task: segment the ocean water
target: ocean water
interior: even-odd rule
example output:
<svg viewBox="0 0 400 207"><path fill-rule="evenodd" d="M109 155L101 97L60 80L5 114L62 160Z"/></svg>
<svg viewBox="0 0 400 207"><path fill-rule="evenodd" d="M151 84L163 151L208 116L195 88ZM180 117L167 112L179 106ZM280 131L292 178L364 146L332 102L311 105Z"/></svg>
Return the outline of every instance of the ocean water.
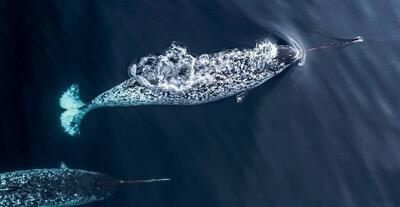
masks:
<svg viewBox="0 0 400 207"><path fill-rule="evenodd" d="M0 104L2 111L0 118L0 172L25 169L58 167L62 161L70 167L107 173L117 178L132 179L170 177L172 182L137 185L123 188L107 200L87 205L93 207L129 206L144 207L205 207L245 207L274 206L279 207L400 206L400 115L399 111L400 99L400 2L395 0L340 0L334 1L312 0L301 1L293 0L185 0L77 1L61 0L25 1L1 0L0 5ZM303 65L291 68L250 92L242 104L236 104L233 98L196 106L151 106L104 108L90 112L82 122L81 134L76 137L67 136L60 127L59 116L62 110L58 105L59 96L74 82L80 85L82 99L87 101L129 77L127 71L128 65L146 55L161 53L174 41L188 47L192 54L211 53L233 48L249 48L265 38L284 44L292 38L305 49L336 38L351 38L361 34L366 42L341 49L320 51L308 54Z"/></svg>

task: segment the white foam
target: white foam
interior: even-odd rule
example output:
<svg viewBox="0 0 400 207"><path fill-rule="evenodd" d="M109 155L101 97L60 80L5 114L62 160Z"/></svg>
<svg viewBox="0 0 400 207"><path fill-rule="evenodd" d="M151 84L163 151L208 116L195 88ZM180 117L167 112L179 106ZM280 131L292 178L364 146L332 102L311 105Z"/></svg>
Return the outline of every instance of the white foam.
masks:
<svg viewBox="0 0 400 207"><path fill-rule="evenodd" d="M134 70L130 69L130 75L134 77L140 76L144 78L155 87L178 92L189 89L192 85L204 81L209 81L215 77L209 75L212 71L216 71L224 69L229 71L231 67L242 67L257 68L257 66L266 62L271 62L277 55L277 46L269 41L264 41L257 44L255 48L240 50L236 49L228 50L212 54L204 54L196 57L188 53L187 48L178 45L174 42L162 55L156 56L148 56L141 59L137 65L131 66ZM249 57L250 60L247 65L239 65L232 64L234 61L244 57ZM196 72L202 70L201 74Z"/></svg>

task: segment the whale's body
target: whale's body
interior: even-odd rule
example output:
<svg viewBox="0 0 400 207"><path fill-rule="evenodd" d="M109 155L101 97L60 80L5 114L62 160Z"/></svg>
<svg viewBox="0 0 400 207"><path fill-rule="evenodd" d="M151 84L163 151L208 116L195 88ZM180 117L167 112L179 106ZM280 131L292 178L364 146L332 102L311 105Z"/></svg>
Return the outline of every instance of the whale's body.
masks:
<svg viewBox="0 0 400 207"><path fill-rule="evenodd" d="M40 169L19 171L0 174L0 206L17 206L21 207L28 206L58 207L65 206L72 206L84 204L104 199L112 194L117 187L118 181L107 175L99 173L65 168L55 168L53 169ZM103 184L107 181L107 185Z"/></svg>
<svg viewBox="0 0 400 207"><path fill-rule="evenodd" d="M170 180L166 178L162 179L140 180L124 181L116 179L106 174L76 169L69 169L64 165L60 168L24 170L11 172L0 173L0 206L5 207L31 207L35 206L42 207L57 207L76 206L102 200L110 196L119 188L123 185L128 184L156 182Z"/></svg>
<svg viewBox="0 0 400 207"><path fill-rule="evenodd" d="M237 94L244 91L249 90L259 85L288 67L291 63L282 63L276 58L278 55L278 47L270 42L264 42L257 45L254 49L238 50L234 50L196 57L187 54L186 49L178 46L174 45L164 54L158 57L154 56L146 57L141 60L138 65L132 65L130 72L132 77L119 85L100 95L93 100L91 104L95 107L129 105L151 105L155 104L170 105L189 105L200 104L217 100ZM294 51L294 58L300 58L300 51Z"/></svg>
<svg viewBox="0 0 400 207"><path fill-rule="evenodd" d="M131 65L129 72L131 77L127 80L94 98L90 103L86 104L79 100L79 92L77 86L73 85L60 99L60 105L68 110L61 115L62 124L66 132L73 135L79 132L79 123L84 114L90 110L101 107L143 105L192 105L210 102L248 91L258 86L279 73L302 58L302 50L286 45L278 45L265 41L257 44L255 48L240 50L236 49L212 54L205 54L195 57L189 54L186 49L174 44L163 54L158 56L150 56L142 58L137 65Z"/></svg>

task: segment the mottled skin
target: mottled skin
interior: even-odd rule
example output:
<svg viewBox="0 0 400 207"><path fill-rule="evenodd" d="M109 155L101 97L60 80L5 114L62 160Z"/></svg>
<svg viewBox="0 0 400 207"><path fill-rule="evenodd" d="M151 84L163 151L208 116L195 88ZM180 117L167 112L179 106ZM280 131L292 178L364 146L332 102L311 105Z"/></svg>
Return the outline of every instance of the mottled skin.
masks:
<svg viewBox="0 0 400 207"><path fill-rule="evenodd" d="M51 207L72 206L84 204L95 201L101 200L111 195L120 183L120 182L107 175L99 173L80 170L69 169L64 167L56 169L42 169L19 171L0 174L0 206L9 207L21 207L36 206Z"/></svg>
<svg viewBox="0 0 400 207"><path fill-rule="evenodd" d="M129 69L130 79L101 94L90 102L86 104L79 99L79 89L77 85L73 85L60 97L60 106L66 110L60 115L60 120L65 132L71 135L79 134L79 126L84 115L91 110L100 107L144 105L192 105L210 102L238 94L236 101L242 102L247 92L265 82L302 58L302 50L286 45L276 45L270 42L261 42L251 49L225 51L212 54L205 54L195 57L188 53L187 49L174 44L161 55L144 57L136 64L131 65Z"/></svg>
<svg viewBox="0 0 400 207"><path fill-rule="evenodd" d="M301 52L295 48L286 45L276 46L271 43L263 44L252 49L240 50L235 50L208 55L203 55L195 58L191 64L193 69L190 73L184 86L177 90L169 88L164 88L150 83L146 81L146 77L142 77L141 74L132 74L133 77L98 96L88 105L89 109L108 106L150 105L189 105L200 104L214 101L250 90L256 87L282 71L301 58Z"/></svg>

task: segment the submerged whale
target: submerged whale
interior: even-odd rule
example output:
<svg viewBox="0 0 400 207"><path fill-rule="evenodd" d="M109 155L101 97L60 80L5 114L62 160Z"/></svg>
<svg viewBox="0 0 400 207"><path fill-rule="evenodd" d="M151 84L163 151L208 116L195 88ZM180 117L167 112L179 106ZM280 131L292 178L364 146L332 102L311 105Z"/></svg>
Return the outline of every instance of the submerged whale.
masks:
<svg viewBox="0 0 400 207"><path fill-rule="evenodd" d="M278 45L268 41L262 41L253 48L249 49L234 49L211 54L205 54L198 56L194 56L188 53L187 49L174 43L162 55L144 57L136 64L132 64L128 70L130 78L96 97L90 102L86 104L80 100L78 86L74 84L60 97L60 106L66 110L60 117L63 128L70 135L75 135L79 133L79 125L84 115L89 111L101 107L147 105L192 105L205 103L236 95L236 101L241 102L249 90L253 89L292 65L300 62L306 51L290 45ZM350 44L359 40L353 39L349 41L342 41L342 45ZM325 45L321 48L337 46L338 45Z"/></svg>
<svg viewBox="0 0 400 207"><path fill-rule="evenodd" d="M169 179L134 180L128 181L119 180L105 174L101 173L75 169L70 169L63 164L60 168L48 169L39 169L10 172L0 174L0 206L9 207L15 206L15 207L44 206L48 207L75 206L102 200L110 196L119 188L123 185L130 184L168 181Z"/></svg>

